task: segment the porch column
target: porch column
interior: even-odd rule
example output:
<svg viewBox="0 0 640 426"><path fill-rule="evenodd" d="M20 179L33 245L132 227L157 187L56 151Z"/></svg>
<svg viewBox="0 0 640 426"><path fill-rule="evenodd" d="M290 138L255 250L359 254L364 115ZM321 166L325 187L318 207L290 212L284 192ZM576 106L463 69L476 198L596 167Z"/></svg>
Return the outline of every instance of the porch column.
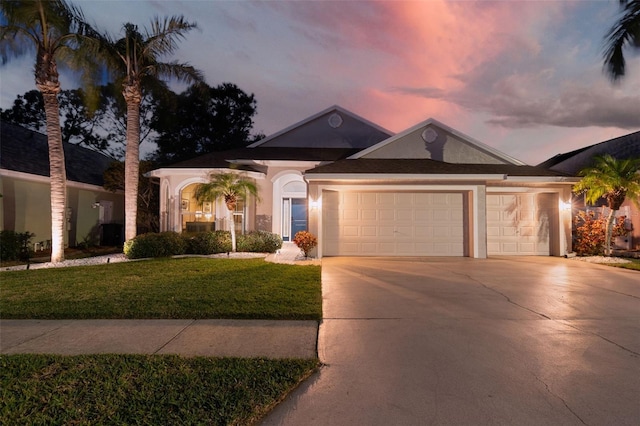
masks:
<svg viewBox="0 0 640 426"><path fill-rule="evenodd" d="M323 245L322 236L321 220L322 214L322 198L321 196L322 192L317 184L308 184L308 194L307 199L308 205L308 222L307 226L309 232L316 236L319 245L313 250L316 251L315 255L318 259L322 257L322 243Z"/></svg>
<svg viewBox="0 0 640 426"><path fill-rule="evenodd" d="M468 211L470 216L469 220L470 226L469 234L470 238L470 257L483 259L487 257L487 222L486 199L487 194L485 185L478 185L469 193L469 207Z"/></svg>

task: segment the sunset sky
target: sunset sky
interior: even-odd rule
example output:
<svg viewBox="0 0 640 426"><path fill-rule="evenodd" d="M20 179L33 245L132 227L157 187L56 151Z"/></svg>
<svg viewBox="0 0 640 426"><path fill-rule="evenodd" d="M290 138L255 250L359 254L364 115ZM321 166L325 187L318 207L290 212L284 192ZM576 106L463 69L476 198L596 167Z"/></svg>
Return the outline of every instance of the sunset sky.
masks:
<svg viewBox="0 0 640 426"><path fill-rule="evenodd" d="M129 1L75 0L87 17L98 27L120 37L124 22L147 26L151 17L181 14L199 25L181 44L175 59L188 62L203 71L209 86L231 81L256 97L258 108L254 131L271 134L328 107L337 104L395 133L432 117L465 134L532 165L555 155L640 130L640 54L626 50L628 74L619 84L611 84L602 71L602 39L618 15L618 1L426 1L183 1L141 0ZM32 54L1 67L0 107L8 108L16 96L34 88ZM62 78L63 90L77 86L71 80Z"/></svg>

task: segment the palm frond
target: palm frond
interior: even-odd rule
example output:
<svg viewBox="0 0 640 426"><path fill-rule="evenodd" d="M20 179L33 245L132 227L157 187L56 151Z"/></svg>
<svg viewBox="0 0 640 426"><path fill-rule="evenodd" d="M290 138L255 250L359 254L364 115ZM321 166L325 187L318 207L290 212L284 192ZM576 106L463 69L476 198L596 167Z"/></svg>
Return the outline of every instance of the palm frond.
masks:
<svg viewBox="0 0 640 426"><path fill-rule="evenodd" d="M168 62L170 63L159 63L155 64L155 75L173 78L181 82L192 83L198 83L203 81L204 77L202 73L188 63Z"/></svg>
<svg viewBox="0 0 640 426"><path fill-rule="evenodd" d="M624 56L624 48L629 47L640 48L640 0L627 1L620 1L622 8L622 15L616 24L612 26L605 38L605 45L603 50L604 66L606 73L613 82L624 76L626 72L626 62Z"/></svg>
<svg viewBox="0 0 640 426"><path fill-rule="evenodd" d="M228 173L213 173L209 175L209 182L200 184L195 188L194 197L198 202L213 201L219 197L230 198L237 200L239 199L246 200L250 194L259 199L257 186L254 181L242 174Z"/></svg>
<svg viewBox="0 0 640 426"><path fill-rule="evenodd" d="M172 53L177 49L179 41L185 39L187 32L197 28L197 24L186 21L183 16L174 16L161 20L157 17L152 20L150 30L146 30L146 43L145 50L148 51L148 54L158 58Z"/></svg>
<svg viewBox="0 0 640 426"><path fill-rule="evenodd" d="M628 197L632 199L636 204L640 202L640 159L625 159L619 160L608 154L594 157L594 164L580 171L579 175L584 177L574 187L574 192L584 194L586 201L591 204L596 204L602 197L609 198L616 194L624 193Z"/></svg>

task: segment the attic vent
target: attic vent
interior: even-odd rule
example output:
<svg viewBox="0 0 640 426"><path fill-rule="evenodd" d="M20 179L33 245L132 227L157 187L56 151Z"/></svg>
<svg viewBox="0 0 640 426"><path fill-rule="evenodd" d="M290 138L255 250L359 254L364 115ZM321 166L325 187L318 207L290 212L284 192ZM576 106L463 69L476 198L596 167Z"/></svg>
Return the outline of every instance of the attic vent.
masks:
<svg viewBox="0 0 640 426"><path fill-rule="evenodd" d="M422 132L421 136L423 140L427 143L432 143L437 139L438 135L438 134L433 128L429 127Z"/></svg>
<svg viewBox="0 0 640 426"><path fill-rule="evenodd" d="M337 113L333 113L328 119L328 124L333 128L337 128L341 126L343 122L343 121L342 117Z"/></svg>

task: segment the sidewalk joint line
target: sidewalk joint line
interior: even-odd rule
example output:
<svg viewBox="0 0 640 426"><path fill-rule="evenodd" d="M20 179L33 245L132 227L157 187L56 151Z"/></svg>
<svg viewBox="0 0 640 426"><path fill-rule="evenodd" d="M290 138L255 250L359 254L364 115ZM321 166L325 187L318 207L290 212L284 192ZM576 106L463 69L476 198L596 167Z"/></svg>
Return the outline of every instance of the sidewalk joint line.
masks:
<svg viewBox="0 0 640 426"><path fill-rule="evenodd" d="M191 322L184 326L178 333L161 346L155 351L154 350L153 355L155 355L175 340L188 328L194 324L197 320L198 319L192 319Z"/></svg>

